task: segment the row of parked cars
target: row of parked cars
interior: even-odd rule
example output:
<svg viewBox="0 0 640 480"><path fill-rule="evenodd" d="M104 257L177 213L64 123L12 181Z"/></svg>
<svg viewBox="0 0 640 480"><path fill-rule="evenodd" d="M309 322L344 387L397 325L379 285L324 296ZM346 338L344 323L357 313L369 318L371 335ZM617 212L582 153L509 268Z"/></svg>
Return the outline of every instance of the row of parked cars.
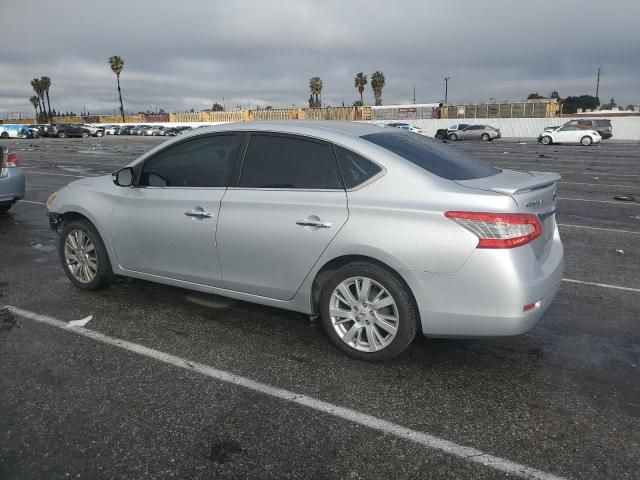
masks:
<svg viewBox="0 0 640 480"><path fill-rule="evenodd" d="M547 127L538 135L538 141L545 145L557 143L576 143L588 146L613 136L611 120L607 119L573 119L560 126ZM488 125L476 124L454 124L445 129L438 129L435 135L436 139L453 141L473 139L485 141L491 141L502 137L500 129ZM421 129L407 123L396 122L387 124L388 127L393 127L418 133L425 134Z"/></svg>
<svg viewBox="0 0 640 480"><path fill-rule="evenodd" d="M160 125L127 125L123 126L115 125L105 125L104 130L106 135L127 135L150 136L174 136L183 131L192 129L192 127L187 126L171 127Z"/></svg>

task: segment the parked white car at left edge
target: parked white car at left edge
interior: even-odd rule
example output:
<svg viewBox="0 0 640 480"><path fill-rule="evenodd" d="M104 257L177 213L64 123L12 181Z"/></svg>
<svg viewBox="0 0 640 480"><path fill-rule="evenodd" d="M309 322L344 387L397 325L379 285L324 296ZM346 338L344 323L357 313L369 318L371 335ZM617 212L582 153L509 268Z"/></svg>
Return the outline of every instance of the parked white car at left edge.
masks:
<svg viewBox="0 0 640 480"><path fill-rule="evenodd" d="M600 135L597 131L588 129L581 128L577 125L565 125L550 131L545 130L539 135L538 140L541 144L548 145L554 143L566 144L571 143L581 144L587 146L600 142L602 139Z"/></svg>

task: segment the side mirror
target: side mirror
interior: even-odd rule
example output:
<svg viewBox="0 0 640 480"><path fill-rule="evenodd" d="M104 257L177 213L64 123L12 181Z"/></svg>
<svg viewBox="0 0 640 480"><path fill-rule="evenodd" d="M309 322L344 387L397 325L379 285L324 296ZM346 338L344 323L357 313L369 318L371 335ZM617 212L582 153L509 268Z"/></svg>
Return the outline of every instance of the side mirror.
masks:
<svg viewBox="0 0 640 480"><path fill-rule="evenodd" d="M124 168L117 171L112 174L112 179L114 184L121 187L128 187L132 185L134 176L133 168L129 167Z"/></svg>

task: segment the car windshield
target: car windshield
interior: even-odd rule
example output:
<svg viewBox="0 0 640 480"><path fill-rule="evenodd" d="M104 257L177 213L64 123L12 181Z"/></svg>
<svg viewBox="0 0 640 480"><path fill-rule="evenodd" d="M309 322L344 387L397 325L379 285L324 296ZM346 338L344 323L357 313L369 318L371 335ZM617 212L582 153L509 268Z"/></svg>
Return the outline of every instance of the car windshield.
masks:
<svg viewBox="0 0 640 480"><path fill-rule="evenodd" d="M466 180L486 177L498 174L501 170L488 165L449 144L430 139L422 135L407 131L398 130L393 132L389 131L364 135L361 138L377 145L444 179L451 180Z"/></svg>

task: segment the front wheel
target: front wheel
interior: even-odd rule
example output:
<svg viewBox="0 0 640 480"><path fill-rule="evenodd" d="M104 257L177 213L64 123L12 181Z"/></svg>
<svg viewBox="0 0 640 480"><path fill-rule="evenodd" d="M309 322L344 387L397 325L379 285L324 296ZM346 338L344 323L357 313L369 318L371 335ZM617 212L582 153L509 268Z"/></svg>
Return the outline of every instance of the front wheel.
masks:
<svg viewBox="0 0 640 480"><path fill-rule="evenodd" d="M325 331L337 348L354 358L370 361L382 361L394 358L406 349L416 335L418 320L418 314L412 297L405 284L389 270L374 264L365 262L354 262L337 270L324 285L320 297L320 314Z"/></svg>
<svg viewBox="0 0 640 480"><path fill-rule="evenodd" d="M96 137L101 137L103 136L103 132L99 131L97 132L96 133Z"/></svg>
<svg viewBox="0 0 640 480"><path fill-rule="evenodd" d="M552 143L552 139L550 136L546 135L542 137L541 142L544 145L549 145Z"/></svg>
<svg viewBox="0 0 640 480"><path fill-rule="evenodd" d="M589 146L593 143L593 139L589 136L585 136L581 138L580 143L585 146Z"/></svg>
<svg viewBox="0 0 640 480"><path fill-rule="evenodd" d="M0 138L8 138L9 136L8 132L4 131L5 132L0 133Z"/></svg>
<svg viewBox="0 0 640 480"><path fill-rule="evenodd" d="M4 203L0 204L0 214L2 214L8 212L11 208L13 204L11 203Z"/></svg>
<svg viewBox="0 0 640 480"><path fill-rule="evenodd" d="M61 232L58 244L58 253L66 274L73 284L84 290L94 290L110 284L114 277L107 252L99 234L93 225L88 220L77 220L64 225Z"/></svg>
<svg viewBox="0 0 640 480"><path fill-rule="evenodd" d="M452 141L457 141L458 139L458 138L457 134L450 134L449 136L449 140Z"/></svg>

